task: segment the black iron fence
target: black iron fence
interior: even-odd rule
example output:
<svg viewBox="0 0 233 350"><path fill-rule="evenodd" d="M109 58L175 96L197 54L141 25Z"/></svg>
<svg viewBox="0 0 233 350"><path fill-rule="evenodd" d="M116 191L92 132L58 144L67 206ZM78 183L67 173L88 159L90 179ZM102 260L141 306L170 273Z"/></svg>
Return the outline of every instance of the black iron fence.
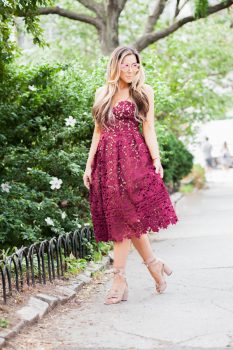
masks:
<svg viewBox="0 0 233 350"><path fill-rule="evenodd" d="M36 283L45 284L48 279L51 283L56 278L61 278L67 269L66 257L70 257L71 252L75 258L79 259L87 257L90 253L90 244L94 237L93 230L89 227L85 227L76 230L73 232L55 237L49 240L45 240L39 243L35 243L28 247L22 247L10 256L0 260L0 299L2 298L3 302L7 303L7 297L11 297L14 290L19 292L22 291L25 283L29 286L35 286Z"/></svg>

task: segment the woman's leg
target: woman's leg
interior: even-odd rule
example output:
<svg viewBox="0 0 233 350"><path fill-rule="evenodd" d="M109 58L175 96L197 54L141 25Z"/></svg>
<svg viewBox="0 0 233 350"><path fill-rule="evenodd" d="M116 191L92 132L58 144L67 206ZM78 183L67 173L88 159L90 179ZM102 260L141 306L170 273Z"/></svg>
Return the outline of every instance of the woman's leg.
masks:
<svg viewBox="0 0 233 350"><path fill-rule="evenodd" d="M166 287L166 283L162 275L162 270L163 266L161 262L157 261L156 257L152 249L148 234L142 234L140 238L133 237L131 240L133 244L141 256L144 262L149 263L147 264L151 263L148 268L149 271L153 278L155 279L156 283L156 288L158 292L164 291ZM169 271L170 270L167 265L167 271Z"/></svg>
<svg viewBox="0 0 233 350"><path fill-rule="evenodd" d="M128 254L130 249L131 241L130 239L125 239L121 242L114 242L114 247L113 251L114 255L114 260L113 267L116 269L121 269L122 272L125 272L126 265ZM114 274L113 284L111 290L124 290L125 288L126 282L124 277L119 274ZM116 301L115 298L108 298L108 303L110 303Z"/></svg>
<svg viewBox="0 0 233 350"><path fill-rule="evenodd" d="M133 244L141 256L143 260L143 261L147 261L151 258L155 256L149 239L148 234L142 234L140 238L134 237L131 238L131 240Z"/></svg>
<svg viewBox="0 0 233 350"><path fill-rule="evenodd" d="M125 268L126 266L127 258L129 253L131 241L130 239L125 239L121 242L114 242L114 247L113 251L114 257L114 261L113 266L117 268Z"/></svg>

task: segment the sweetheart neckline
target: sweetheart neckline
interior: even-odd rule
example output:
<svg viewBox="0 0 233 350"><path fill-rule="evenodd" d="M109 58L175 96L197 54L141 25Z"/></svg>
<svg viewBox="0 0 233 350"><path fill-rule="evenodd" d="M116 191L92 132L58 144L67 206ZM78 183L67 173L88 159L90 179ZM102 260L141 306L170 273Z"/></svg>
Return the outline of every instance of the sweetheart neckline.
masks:
<svg viewBox="0 0 233 350"><path fill-rule="evenodd" d="M112 107L112 109L116 108L119 104L119 103L124 102L129 102L133 104L135 104L135 102L125 99L126 100L121 100L116 103L115 106Z"/></svg>

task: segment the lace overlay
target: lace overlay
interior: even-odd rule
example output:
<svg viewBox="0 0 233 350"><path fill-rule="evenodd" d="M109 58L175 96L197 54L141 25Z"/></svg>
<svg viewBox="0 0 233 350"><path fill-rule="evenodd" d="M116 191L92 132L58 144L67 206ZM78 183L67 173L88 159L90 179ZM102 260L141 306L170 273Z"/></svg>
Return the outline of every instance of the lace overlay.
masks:
<svg viewBox="0 0 233 350"><path fill-rule="evenodd" d="M160 174L156 174L149 150L144 138L139 129L139 122L135 120L134 115L135 104L131 101L121 101L112 109L116 117L116 121L114 125L102 131L97 149L92 165L92 181L90 186L89 197L91 213L95 237L96 241L121 241L125 238L138 237L150 230L154 232L158 232L160 228L166 228L170 224L175 224L178 220L166 188Z"/></svg>

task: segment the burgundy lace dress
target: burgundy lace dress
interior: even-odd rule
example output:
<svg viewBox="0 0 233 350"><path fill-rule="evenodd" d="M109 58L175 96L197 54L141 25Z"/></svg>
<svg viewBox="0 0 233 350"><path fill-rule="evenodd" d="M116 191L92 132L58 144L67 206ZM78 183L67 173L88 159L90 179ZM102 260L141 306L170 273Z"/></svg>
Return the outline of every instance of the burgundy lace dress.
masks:
<svg viewBox="0 0 233 350"><path fill-rule="evenodd" d="M150 230L153 232L158 232L160 228L165 228L170 224L175 224L178 220L169 196L168 192L160 175L155 172L155 168L152 162L149 150L144 138L139 129L139 122L134 119L134 110L135 106L134 102L127 100L119 102L113 109L116 119L114 126L109 127L109 130L105 129L102 131L96 152L92 164L92 180L90 185L89 196L91 214L96 241L121 241L125 238L138 237Z"/></svg>

